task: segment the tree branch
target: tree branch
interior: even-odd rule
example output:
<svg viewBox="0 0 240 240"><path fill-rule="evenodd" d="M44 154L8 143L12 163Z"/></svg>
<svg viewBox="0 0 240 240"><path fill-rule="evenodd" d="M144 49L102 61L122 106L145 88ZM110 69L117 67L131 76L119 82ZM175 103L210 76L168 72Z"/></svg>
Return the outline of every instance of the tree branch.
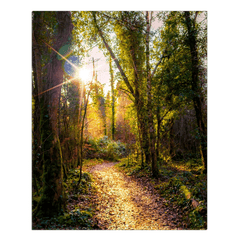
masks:
<svg viewBox="0 0 240 240"><path fill-rule="evenodd" d="M119 87L119 90L123 92L125 94L130 98L130 100L134 102L134 100L130 94L132 93L127 90L123 88Z"/></svg>
<svg viewBox="0 0 240 240"><path fill-rule="evenodd" d="M195 24L197 16L198 16L199 11L196 11L195 13L194 24Z"/></svg>
<svg viewBox="0 0 240 240"><path fill-rule="evenodd" d="M169 55L167 56L162 56L158 63L156 65L151 75L151 77L152 79L154 75L157 69L157 68L160 64L164 58L169 57Z"/></svg>
<svg viewBox="0 0 240 240"><path fill-rule="evenodd" d="M145 30L140 27L133 24L129 22L125 19L122 19L122 20L118 18L110 16L106 14L101 12L101 14L110 19L111 19L115 20L121 24L126 27L128 27L132 30L134 31L134 30L138 29ZM126 22L128 25L129 26L126 26Z"/></svg>
<svg viewBox="0 0 240 240"><path fill-rule="evenodd" d="M92 12L93 17L94 19L95 25L97 29L99 34L102 39L105 46L109 52L111 56L118 68L125 83L133 96L133 97L135 96L134 91L123 70L118 60L115 56L115 55L110 47L106 41L103 35L103 33L100 28L99 28L97 24L95 12Z"/></svg>

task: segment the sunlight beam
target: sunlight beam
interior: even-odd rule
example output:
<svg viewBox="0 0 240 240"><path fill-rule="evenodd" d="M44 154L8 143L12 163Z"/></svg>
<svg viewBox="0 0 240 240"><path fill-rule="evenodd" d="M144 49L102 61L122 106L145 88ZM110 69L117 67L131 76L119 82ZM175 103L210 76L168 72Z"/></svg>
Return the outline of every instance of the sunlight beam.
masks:
<svg viewBox="0 0 240 240"><path fill-rule="evenodd" d="M71 65L76 69L78 70L79 68L71 62L65 57L62 55L52 47L50 45L43 41L44 43L54 51L60 56L64 59Z"/></svg>
<svg viewBox="0 0 240 240"><path fill-rule="evenodd" d="M71 62L65 57L62 55L52 47L50 45L43 41L46 45L54 51L65 60L72 66L79 71L79 69L76 65ZM74 80L75 79L77 78L75 77L76 78L71 78L71 79L55 86L40 93L34 96L35 97L40 95L51 90L61 86L65 84Z"/></svg>
<svg viewBox="0 0 240 240"><path fill-rule="evenodd" d="M71 79L64 82L55 86L40 93L34 96L35 97L40 95L51 90L61 86L76 79L76 76L75 78L71 78Z"/></svg>

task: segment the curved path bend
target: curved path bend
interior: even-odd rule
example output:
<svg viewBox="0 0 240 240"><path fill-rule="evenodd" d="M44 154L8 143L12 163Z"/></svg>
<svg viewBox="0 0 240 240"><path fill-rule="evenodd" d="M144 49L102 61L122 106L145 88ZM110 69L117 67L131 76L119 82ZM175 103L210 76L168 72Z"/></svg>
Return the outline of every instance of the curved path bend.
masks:
<svg viewBox="0 0 240 240"><path fill-rule="evenodd" d="M116 230L163 230L184 229L176 226L181 222L177 213L165 207L163 198L162 200L150 184L145 186L139 181L130 176L127 176L123 173L118 171L114 166L117 163L104 163L92 167L90 171L93 175L97 189L97 193L93 200L96 210L95 219L98 223L98 225L101 229Z"/></svg>

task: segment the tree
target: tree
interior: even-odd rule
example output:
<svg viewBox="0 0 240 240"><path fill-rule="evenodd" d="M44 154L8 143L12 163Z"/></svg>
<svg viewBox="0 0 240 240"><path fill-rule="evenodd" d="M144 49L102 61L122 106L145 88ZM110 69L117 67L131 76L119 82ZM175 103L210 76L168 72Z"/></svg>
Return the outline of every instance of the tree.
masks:
<svg viewBox="0 0 240 240"><path fill-rule="evenodd" d="M159 63L156 66L151 74L149 64L145 65L146 54L142 54L150 51L146 49L149 47L150 26L149 17L144 17L143 12L112 12L108 13L100 12L94 12L90 13L83 13L82 16L85 20L87 14L89 24L84 29L85 34L96 40L96 37L99 36L98 42L102 49L101 42L115 63L126 85L126 91L134 98L135 106L137 112L138 120L141 132L142 138L141 146L144 151L146 162L152 163L152 169L154 177L158 177L158 169L155 148L155 143L156 139L155 132L155 128L153 124L153 117L151 114L151 108L148 107L152 104L151 93L151 79L153 76ZM110 32L113 31L116 35L116 40L119 47L114 47L115 53L113 52L110 39L104 34L103 26L106 26L106 31ZM147 56L146 63L149 63L149 56ZM146 74L148 70L150 74ZM150 123L151 127L148 126Z"/></svg>
<svg viewBox="0 0 240 240"><path fill-rule="evenodd" d="M71 22L71 12L55 12L51 13L43 12L33 12L33 53L36 57L34 63L33 69L34 75L34 83L41 87L42 92L38 92L39 99L38 103L40 107L40 120L39 124L41 140L41 155L43 162L43 192L40 200L34 212L34 216L53 216L59 214L64 208L64 198L63 175L62 156L58 132L58 116L61 87L54 87L63 83L62 60L55 51L60 52L68 49L71 33L73 26ZM45 44L52 49L48 62L43 61L45 56L41 53L40 45L41 46ZM45 21L51 21L55 23L52 33L55 39L56 40L48 41L47 33L49 26L45 25ZM42 74L42 69L39 67L45 64L46 74ZM39 33L39 29L43 30Z"/></svg>
<svg viewBox="0 0 240 240"><path fill-rule="evenodd" d="M156 140L154 123L153 122L153 115L152 108L153 104L152 103L152 79L150 71L149 54L150 54L149 49L149 44L150 26L149 17L149 13L147 10L146 15L146 61L146 65L147 85L147 90L148 104L147 102L148 110L148 125L149 129L150 145L150 149L152 161L152 168L153 174L155 177L159 177L159 171L157 163L157 156L155 146Z"/></svg>
<svg viewBox="0 0 240 240"><path fill-rule="evenodd" d="M109 61L110 80L111 84L111 97L112 95L111 102L112 115L111 118L111 126L112 140L116 139L115 138L115 102L114 85L114 79L112 65L111 58Z"/></svg>
<svg viewBox="0 0 240 240"><path fill-rule="evenodd" d="M83 112L82 116L80 120L80 136L79 140L80 156L80 172L78 184L80 184L82 176L82 172L83 158L83 134L85 123L85 119L87 111L88 103L90 94L93 87L93 82L95 78L96 80L96 73L94 63L94 58L92 59L93 63L93 72L92 81L91 81L87 96L85 100L84 108L83 109L81 108L79 111L83 110ZM79 106L82 107L81 105Z"/></svg>
<svg viewBox="0 0 240 240"><path fill-rule="evenodd" d="M152 13L147 12L121 11L119 12L74 12L73 15L75 26L75 32L81 35L81 40L76 40L76 44L83 42L91 47L96 43L106 56L111 58L119 72L122 90L134 104L134 109L138 125L138 139L147 164L152 164L152 172L155 177L159 176L159 167L157 163L159 159L164 146L169 149L168 154L172 155L174 151L173 130L174 123L177 117L181 115L186 109L188 110L204 104L201 99L199 104L194 96L203 95L200 88L195 88L192 81L194 69L193 56L189 42L192 31L188 31L187 19L183 12L165 12L157 15L157 17L161 15L164 24L162 28L154 31L150 28L154 18ZM105 97L101 93L101 89L100 85L96 84L95 95L100 95L97 99L99 119L102 117L103 126L106 135L107 124L106 105ZM115 110L112 105L112 138L116 137L114 133L114 116ZM92 116L96 113L90 107L88 113L89 120L97 118ZM196 48L201 48L201 54L204 54L203 41L200 45L196 40ZM192 12L190 18L192 25L196 18ZM110 63L110 72L111 80L113 79L112 68ZM203 130L199 130L203 140L204 128L201 124ZM204 156L206 152L202 143L201 148ZM202 123L204 123L205 113L202 112ZM95 129L102 128L95 123ZM198 26L194 25L197 33ZM200 83L200 79L196 80ZM168 141L167 145L164 143Z"/></svg>
<svg viewBox="0 0 240 240"><path fill-rule="evenodd" d="M191 55L191 59L192 81L192 90L194 93L193 100L194 104L194 108L196 113L197 122L199 130L201 142L201 147L202 155L204 163L204 172L207 173L207 130L204 119L202 106L203 106L202 100L203 102L202 92L200 87L199 72L199 62L197 46L197 38L196 36L197 34L196 19L198 12L195 12L195 16L191 20L190 16L190 12L184 12L186 27L187 25L187 42L190 48Z"/></svg>
<svg viewBox="0 0 240 240"><path fill-rule="evenodd" d="M103 128L103 132L102 130L103 135L107 135L106 110L106 101L104 96L103 87L99 81L97 79L97 71L96 74L94 85L94 90L92 96L94 103L98 112L99 117L101 120ZM95 69L94 65L93 68Z"/></svg>
<svg viewBox="0 0 240 240"><path fill-rule="evenodd" d="M166 96L165 107L172 109L176 109L176 105L179 113L183 112L183 109L190 111L194 108L196 116L196 120L201 141L200 142L202 155L204 160L204 167L206 173L207 165L206 158L207 154L206 141L207 134L206 129L206 115L203 108L205 106L204 101L204 90L201 85L202 85L200 78L201 61L198 55L200 50L202 58L206 56L206 43L204 33L200 40L200 33L204 31L202 27L196 22L198 13L180 12L168 12L163 14L164 26L161 32L161 41L159 45L163 54L167 54L168 56L162 64L161 67L161 71L157 75L161 82L162 90L165 90Z"/></svg>

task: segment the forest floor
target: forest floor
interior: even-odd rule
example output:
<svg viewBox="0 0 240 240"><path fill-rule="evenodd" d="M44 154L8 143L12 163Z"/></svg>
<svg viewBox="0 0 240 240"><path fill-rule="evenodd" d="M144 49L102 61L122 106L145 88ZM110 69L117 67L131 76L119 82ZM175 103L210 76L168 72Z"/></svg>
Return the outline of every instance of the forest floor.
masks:
<svg viewBox="0 0 240 240"><path fill-rule="evenodd" d="M169 163L161 166L159 179L154 179L151 174L151 170L149 166L142 167L135 162L130 163L128 157L118 162L111 162L101 159L86 160L83 166L83 173L80 186L76 185L79 179L79 168L75 169L70 169L65 184L65 191L67 204L65 214L52 218L33 218L33 229L46 229L69 230L73 229L80 230L153 230L196 229L207 229L207 186L206 175L199 173L198 165L192 162L191 165L187 164ZM33 198L34 208L40 196L38 196Z"/></svg>
<svg viewBox="0 0 240 240"><path fill-rule="evenodd" d="M94 179L94 183L96 187L96 192L92 198L93 204L95 207L95 211L94 220L100 229L113 230L160 230L183 229L181 218L181 214L176 211L165 206L165 202L164 198L161 198L151 183L151 179L147 177L141 178L136 178L133 176L128 176L124 173L119 171L115 166L116 163L112 162L104 162L101 164L95 165L88 169L92 174Z"/></svg>

